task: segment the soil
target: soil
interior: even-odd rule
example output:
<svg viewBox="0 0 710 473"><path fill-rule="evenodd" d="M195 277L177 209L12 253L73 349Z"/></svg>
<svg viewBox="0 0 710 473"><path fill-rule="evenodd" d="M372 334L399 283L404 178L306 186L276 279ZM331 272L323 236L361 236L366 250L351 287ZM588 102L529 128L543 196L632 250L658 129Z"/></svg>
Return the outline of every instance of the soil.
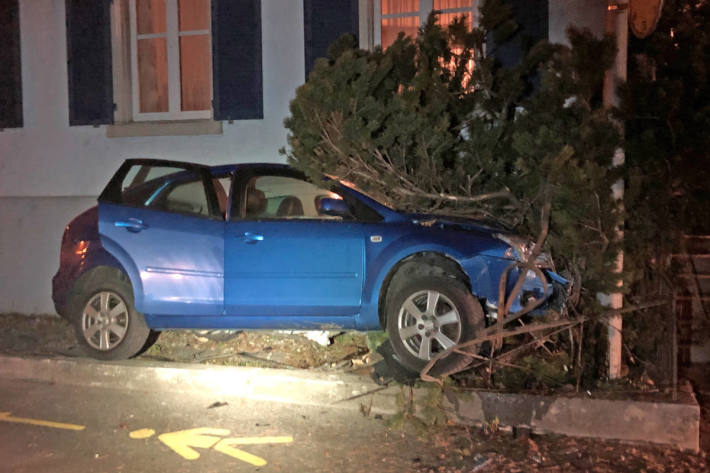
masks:
<svg viewBox="0 0 710 473"><path fill-rule="evenodd" d="M710 471L707 454L710 450L710 363L681 371L682 378L690 380L701 406L701 452L696 454L659 446L626 444L618 442L550 435L540 436L523 433L514 436L511 429L499 429L496 424L477 429L453 425L434 426L416 432L430 449L423 449L420 456L413 459L411 471L416 473L495 472L684 472L697 473ZM368 372L368 367L380 357L369 350L367 335L359 333L333 333L331 345L323 346L299 334L260 331L246 332L216 332L168 331L161 334L138 359L229 365ZM73 329L67 322L57 316L30 316L15 314L0 314L0 353L18 356L50 356L77 357L84 356L75 340ZM391 435L399 435L393 429Z"/></svg>
<svg viewBox="0 0 710 473"><path fill-rule="evenodd" d="M427 444L438 446L444 452L433 460L422 455L421 461L412 471L419 473L520 472L576 472L614 473L657 472L686 472L693 473L708 472L707 453L695 454L658 446L625 444L620 442L567 437L555 435L536 436L514 435L510 432L486 428L473 431L460 426L446 426L429 432Z"/></svg>
<svg viewBox="0 0 710 473"><path fill-rule="evenodd" d="M350 332L331 332L331 344L323 346L307 338L301 333L274 331L206 331L174 330L160 333L137 359L238 366L248 366L305 369L320 368L328 370L363 366L371 357L367 344L367 337L364 333ZM0 353L30 356L54 356L81 357L85 356L76 341L73 329L64 319L54 316L29 316L17 314L0 314Z"/></svg>

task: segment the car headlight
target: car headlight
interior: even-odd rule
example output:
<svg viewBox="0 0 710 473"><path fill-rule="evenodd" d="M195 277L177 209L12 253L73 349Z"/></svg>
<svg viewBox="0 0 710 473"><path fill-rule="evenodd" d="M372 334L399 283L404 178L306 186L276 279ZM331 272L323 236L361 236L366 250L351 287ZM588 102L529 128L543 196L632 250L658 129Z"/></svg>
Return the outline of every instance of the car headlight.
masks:
<svg viewBox="0 0 710 473"><path fill-rule="evenodd" d="M496 233L494 236L510 246L504 253L504 257L510 259L515 259L522 262L527 261L532 251L534 244L530 239L516 235L504 234Z"/></svg>
<svg viewBox="0 0 710 473"><path fill-rule="evenodd" d="M526 262L530 256L534 248L535 244L531 239L517 235L505 234L496 233L494 236L510 246L504 253L504 257L508 259L514 259L521 262ZM536 259L536 264L538 267L554 269L554 264L549 253L541 252Z"/></svg>

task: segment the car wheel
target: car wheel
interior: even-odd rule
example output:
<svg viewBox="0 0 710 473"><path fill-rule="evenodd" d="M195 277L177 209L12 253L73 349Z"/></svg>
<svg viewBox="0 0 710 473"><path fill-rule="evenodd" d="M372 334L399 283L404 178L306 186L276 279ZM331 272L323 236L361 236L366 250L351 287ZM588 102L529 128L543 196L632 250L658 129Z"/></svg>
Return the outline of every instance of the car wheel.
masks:
<svg viewBox="0 0 710 473"><path fill-rule="evenodd" d="M433 357L455 345L473 339L484 327L484 315L480 304L473 296L464 284L446 275L430 275L415 277L399 285L391 296L388 293L387 329L394 352L398 362L408 369L419 372ZM461 354L452 353L438 362L429 373L434 376L443 376L465 368L473 359ZM466 351L477 352L477 347L471 347Z"/></svg>
<svg viewBox="0 0 710 473"><path fill-rule="evenodd" d="M100 275L91 280L72 297L72 315L73 323L79 342L86 353L90 356L98 359L107 360L127 359L139 353L146 343L150 333L143 316L134 309L132 289L128 281L107 275Z"/></svg>

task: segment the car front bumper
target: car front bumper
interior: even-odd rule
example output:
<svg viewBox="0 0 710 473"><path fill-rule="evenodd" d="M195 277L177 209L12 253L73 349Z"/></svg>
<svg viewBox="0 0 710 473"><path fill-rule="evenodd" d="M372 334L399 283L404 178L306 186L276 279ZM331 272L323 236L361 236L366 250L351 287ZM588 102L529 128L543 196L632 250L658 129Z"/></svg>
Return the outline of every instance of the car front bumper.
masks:
<svg viewBox="0 0 710 473"><path fill-rule="evenodd" d="M528 271L523 284L510 307L509 314L517 314L524 310L525 306L542 299L544 301L526 315L541 316L551 311L562 313L569 295L571 286L571 282L550 269L539 269L545 279L543 283L537 271ZM512 270L508 276L506 288L506 297L510 296L520 273ZM498 300L489 300L485 302L487 311L491 315L498 313Z"/></svg>

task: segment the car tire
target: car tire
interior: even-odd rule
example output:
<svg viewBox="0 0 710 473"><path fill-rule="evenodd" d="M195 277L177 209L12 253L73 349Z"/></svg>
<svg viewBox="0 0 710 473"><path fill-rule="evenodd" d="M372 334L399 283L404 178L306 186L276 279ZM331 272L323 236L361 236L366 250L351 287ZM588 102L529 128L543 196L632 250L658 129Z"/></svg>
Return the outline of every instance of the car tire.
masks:
<svg viewBox="0 0 710 473"><path fill-rule="evenodd" d="M126 278L104 273L90 279L72 296L70 314L79 344L87 355L100 360L117 360L130 358L141 352L149 337L150 331L143 316L135 308L132 287Z"/></svg>
<svg viewBox="0 0 710 473"><path fill-rule="evenodd" d="M443 274L430 274L408 278L395 285L387 298L387 330L397 361L406 368L413 371L420 372L432 357L453 345L471 340L485 328L484 317L481 305L462 282ZM462 354L452 353L435 364L428 373L433 376L440 377L459 371L471 363L472 358ZM465 350L472 353L477 353L478 345Z"/></svg>

